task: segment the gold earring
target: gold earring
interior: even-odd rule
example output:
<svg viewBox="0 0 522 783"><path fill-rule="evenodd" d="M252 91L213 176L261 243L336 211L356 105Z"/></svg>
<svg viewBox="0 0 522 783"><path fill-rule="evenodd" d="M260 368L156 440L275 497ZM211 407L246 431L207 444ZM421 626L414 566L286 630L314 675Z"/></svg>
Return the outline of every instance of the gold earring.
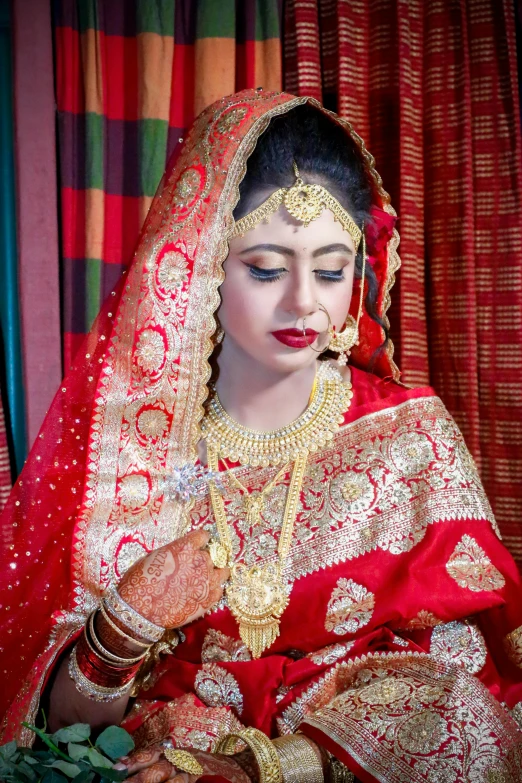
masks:
<svg viewBox="0 0 522 783"><path fill-rule="evenodd" d="M362 256L363 260L362 265L360 296L357 320L350 314L348 314L343 330L337 333L332 325L329 326L330 341L328 348L333 351L340 353L337 361L340 366L346 365L352 348L359 343L359 325L362 313L364 298L365 264L366 266L366 246L364 228L363 224L362 233Z"/></svg>

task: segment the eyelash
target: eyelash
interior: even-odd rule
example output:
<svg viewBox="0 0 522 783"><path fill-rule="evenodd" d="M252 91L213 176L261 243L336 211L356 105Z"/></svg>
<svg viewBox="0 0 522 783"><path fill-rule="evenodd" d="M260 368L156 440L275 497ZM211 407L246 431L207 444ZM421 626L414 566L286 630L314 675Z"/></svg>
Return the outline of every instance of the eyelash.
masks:
<svg viewBox="0 0 522 783"><path fill-rule="evenodd" d="M279 269L272 269L268 270L259 268L254 265L247 265L250 276L257 281L262 282L274 282L281 279L287 270L283 268ZM344 270L342 269L337 271L319 270L315 271L321 282L330 283L340 282L344 280Z"/></svg>

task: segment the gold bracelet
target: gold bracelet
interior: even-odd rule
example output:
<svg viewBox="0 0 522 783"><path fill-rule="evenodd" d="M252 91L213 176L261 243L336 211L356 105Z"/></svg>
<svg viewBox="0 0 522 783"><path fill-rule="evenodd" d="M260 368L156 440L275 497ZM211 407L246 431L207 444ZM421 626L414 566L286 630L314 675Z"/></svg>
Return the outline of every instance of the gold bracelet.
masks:
<svg viewBox="0 0 522 783"><path fill-rule="evenodd" d="M298 734L279 737L272 741L278 754L282 773L283 783L324 783L324 777L322 764L315 751L303 735Z"/></svg>
<svg viewBox="0 0 522 783"><path fill-rule="evenodd" d="M110 627L114 630L123 638L137 645L137 646L149 649L151 647L151 643L147 642L143 642L129 635L119 627L114 622L110 616L103 603L102 603L99 608L105 620Z"/></svg>
<svg viewBox="0 0 522 783"><path fill-rule="evenodd" d="M277 752L273 744L267 736L262 732L252 727L247 728L227 735L218 742L214 749L214 753L221 753L228 756L236 755L236 745L238 739L245 743L250 749L255 757L259 772L259 783L283 783L281 768Z"/></svg>
<svg viewBox="0 0 522 783"><path fill-rule="evenodd" d="M90 681L79 668L76 656L76 647L73 647L69 657L68 669L69 675L75 684L77 691L84 696L93 701L106 703L114 701L126 694L131 690L134 679L122 686L116 687L107 687L98 685Z"/></svg>
<svg viewBox="0 0 522 783"><path fill-rule="evenodd" d="M105 648L96 634L94 623L95 611L90 616L88 622L88 627L89 633L87 633L87 625L84 629L85 640L91 650L103 660L107 663L112 664L130 665L141 661L147 654L147 650L138 656L126 658L115 655Z"/></svg>
<svg viewBox="0 0 522 783"><path fill-rule="evenodd" d="M130 630L151 643L159 641L163 635L166 629L146 619L122 598L115 587L113 585L105 591L102 601L112 614Z"/></svg>

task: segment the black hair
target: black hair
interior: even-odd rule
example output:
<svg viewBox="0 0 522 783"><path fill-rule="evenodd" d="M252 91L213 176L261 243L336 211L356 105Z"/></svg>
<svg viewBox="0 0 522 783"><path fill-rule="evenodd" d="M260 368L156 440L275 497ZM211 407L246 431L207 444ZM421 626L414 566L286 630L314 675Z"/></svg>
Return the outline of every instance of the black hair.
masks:
<svg viewBox="0 0 522 783"><path fill-rule="evenodd" d="M343 128L318 109L309 104L304 104L272 119L266 131L260 136L256 147L247 161L247 171L240 185L240 199L234 211L235 221L250 212L265 200L267 192L283 187L289 187L296 181L292 166L295 162L304 181L320 184L327 188L347 210L361 229L370 222L370 209L372 202L372 188L362 160L360 149ZM367 263L365 267L365 276L367 287L365 306L370 317L381 326L385 334L385 341L379 349L380 354L388 338L386 325L376 310L378 283L372 267ZM355 278L360 279L362 271L362 248L360 244L355 263Z"/></svg>

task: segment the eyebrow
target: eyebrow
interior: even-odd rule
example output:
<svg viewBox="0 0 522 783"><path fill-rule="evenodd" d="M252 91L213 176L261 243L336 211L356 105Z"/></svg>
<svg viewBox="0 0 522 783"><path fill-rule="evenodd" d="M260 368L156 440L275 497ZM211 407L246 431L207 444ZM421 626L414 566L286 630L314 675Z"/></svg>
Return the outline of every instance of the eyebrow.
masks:
<svg viewBox="0 0 522 783"><path fill-rule="evenodd" d="M336 252L345 252L353 256L353 251L349 247L342 243L335 243L323 247L316 250L312 253L312 257L315 258L321 255L324 255Z"/></svg>
<svg viewBox="0 0 522 783"><path fill-rule="evenodd" d="M243 250L239 252L239 255L257 250L262 250L277 253L286 256L291 257L295 257L295 252L289 248L273 244L258 244Z"/></svg>
<svg viewBox="0 0 522 783"><path fill-rule="evenodd" d="M292 249L274 244L264 243L255 245L240 251L239 255L254 251L264 250L264 251L277 253L284 256L291 257L295 257L296 253ZM349 247L342 243L334 243L317 249L312 254L313 259L319 256L337 252L345 252L353 256L353 252Z"/></svg>

